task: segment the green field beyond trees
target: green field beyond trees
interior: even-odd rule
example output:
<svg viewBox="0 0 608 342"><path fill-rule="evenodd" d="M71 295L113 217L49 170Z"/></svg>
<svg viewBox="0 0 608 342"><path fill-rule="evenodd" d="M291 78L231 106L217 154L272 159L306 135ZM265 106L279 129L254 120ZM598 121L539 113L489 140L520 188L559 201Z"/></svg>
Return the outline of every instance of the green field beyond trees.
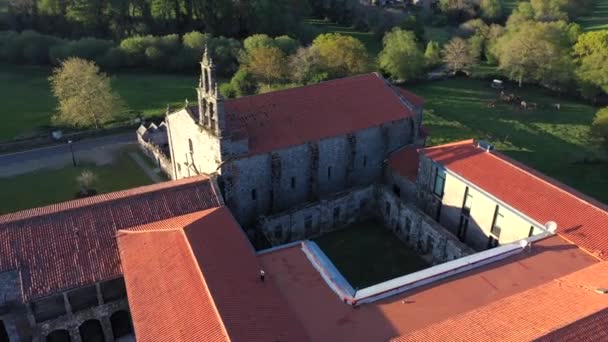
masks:
<svg viewBox="0 0 608 342"><path fill-rule="evenodd" d="M499 151L604 202L608 202L608 162L597 160L599 155L590 142L590 126L597 109L585 103L556 97L536 87L515 88L506 92L513 92L529 103L534 102L538 104L538 109L523 111L509 105L500 103L494 108L488 108L489 101L497 99L497 91L491 88L488 81L460 78L411 86L408 89L426 98L424 125L429 129L430 139L426 145L435 145L468 138L486 139L493 143ZM560 112L550 106L556 103L562 104ZM586 157L589 161L584 163Z"/></svg>
<svg viewBox="0 0 608 342"><path fill-rule="evenodd" d="M0 141L36 135L46 126L51 125L51 115L55 112L56 103L50 92L50 86L47 79L51 72L50 67L22 66L0 64L0 102L2 106L0 117L3 123L0 127ZM140 73L132 72L112 75L112 86L126 102L129 109L141 112L145 116L156 116L164 114L167 104L182 106L187 97L191 101L195 100L195 93L194 89L198 75Z"/></svg>

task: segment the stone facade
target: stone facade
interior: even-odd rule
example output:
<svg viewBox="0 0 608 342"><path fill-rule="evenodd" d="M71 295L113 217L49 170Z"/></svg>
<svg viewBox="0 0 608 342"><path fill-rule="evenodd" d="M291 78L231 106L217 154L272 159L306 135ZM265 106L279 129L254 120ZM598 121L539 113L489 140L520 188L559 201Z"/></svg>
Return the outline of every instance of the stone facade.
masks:
<svg viewBox="0 0 608 342"><path fill-rule="evenodd" d="M387 187L383 185L371 185L354 189L323 198L319 201L301 206L295 207L290 210L261 218L259 222L259 228L267 237L274 246L295 241L312 238L344 227L355 222L372 217L381 219L386 227L392 231L404 242L420 254L432 264L437 264L456 259L473 253L474 251L462 243L453 235L427 215L409 203L405 202L398 197Z"/></svg>
<svg viewBox="0 0 608 342"><path fill-rule="evenodd" d="M60 340L67 338L73 342L85 341L94 336L98 337L107 342L112 342L119 338L132 338L132 330L123 278L119 278L84 287L73 289L34 300L30 303L24 304L21 298L21 284L16 271L0 273L1 294L4 299L0 306L0 317L11 342L24 341L45 341L51 336Z"/></svg>

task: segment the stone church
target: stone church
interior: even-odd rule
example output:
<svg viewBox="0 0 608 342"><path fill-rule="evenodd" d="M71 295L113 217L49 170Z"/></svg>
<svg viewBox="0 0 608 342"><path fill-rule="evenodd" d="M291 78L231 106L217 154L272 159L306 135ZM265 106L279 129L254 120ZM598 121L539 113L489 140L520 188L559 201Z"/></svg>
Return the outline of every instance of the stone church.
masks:
<svg viewBox="0 0 608 342"><path fill-rule="evenodd" d="M259 216L285 210L299 204L317 200L323 196L357 186L370 184L381 179L384 163L391 152L412 144L423 145L424 141L421 130L423 100L415 95L393 86L378 73L372 73L328 81L313 85L232 99L225 99L219 92L212 58L205 52L201 62L201 75L197 89L198 103L167 114L166 123L174 180L200 174L218 173L220 186L228 206L241 225L249 229Z"/></svg>

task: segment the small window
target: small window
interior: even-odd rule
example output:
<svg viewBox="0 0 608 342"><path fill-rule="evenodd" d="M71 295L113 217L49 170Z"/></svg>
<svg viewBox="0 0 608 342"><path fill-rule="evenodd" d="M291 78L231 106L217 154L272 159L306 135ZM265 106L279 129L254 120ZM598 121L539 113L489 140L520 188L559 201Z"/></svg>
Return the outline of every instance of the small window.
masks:
<svg viewBox="0 0 608 342"><path fill-rule="evenodd" d="M294 189L295 189L296 185L296 179L295 177L291 177L291 188Z"/></svg>
<svg viewBox="0 0 608 342"><path fill-rule="evenodd" d="M470 194L469 187L466 187L465 192L462 209L462 214L469 217L472 204L472 195Z"/></svg>
<svg viewBox="0 0 608 342"><path fill-rule="evenodd" d="M401 191L400 187L397 185L393 185L393 189L392 189L394 193L397 197L400 197Z"/></svg>
<svg viewBox="0 0 608 342"><path fill-rule="evenodd" d="M339 221L340 217L340 207L335 207L333 211L334 222L335 222Z"/></svg>
<svg viewBox="0 0 608 342"><path fill-rule="evenodd" d="M533 236L534 230L534 226L531 226L529 230L529 232L528 237L529 237Z"/></svg>
<svg viewBox="0 0 608 342"><path fill-rule="evenodd" d="M257 193L256 189L252 189L251 192L251 196L252 200L256 200L257 198Z"/></svg>
<svg viewBox="0 0 608 342"><path fill-rule="evenodd" d="M386 215L390 215L391 208L391 204L387 201L385 203L385 211Z"/></svg>
<svg viewBox="0 0 608 342"><path fill-rule="evenodd" d="M445 179L445 172L441 169L437 168L436 171L435 175L435 179L433 189L434 194L439 197L442 198L444 193Z"/></svg>
<svg viewBox="0 0 608 342"><path fill-rule="evenodd" d="M363 159L363 167L365 168L367 165L367 156L364 156Z"/></svg>
<svg viewBox="0 0 608 342"><path fill-rule="evenodd" d="M178 163L177 166L178 172L182 173L181 172L181 164Z"/></svg>
<svg viewBox="0 0 608 342"><path fill-rule="evenodd" d="M498 205L497 205L495 209L495 211L491 232L496 238L500 238L501 229L501 225L504 218L502 214L500 213L500 209Z"/></svg>
<svg viewBox="0 0 608 342"><path fill-rule="evenodd" d="M333 168L329 167L328 166L327 173L328 180L331 180L331 177L332 169Z"/></svg>
<svg viewBox="0 0 608 342"><path fill-rule="evenodd" d="M189 146L189 150L190 154L193 154L194 150L193 149L193 143L191 139L188 139Z"/></svg>

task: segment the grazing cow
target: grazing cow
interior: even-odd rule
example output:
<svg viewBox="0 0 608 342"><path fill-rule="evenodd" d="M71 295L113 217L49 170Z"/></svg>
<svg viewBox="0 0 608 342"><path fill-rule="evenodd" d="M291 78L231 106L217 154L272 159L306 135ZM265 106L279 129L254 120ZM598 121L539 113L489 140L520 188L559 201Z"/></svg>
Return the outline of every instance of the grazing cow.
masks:
<svg viewBox="0 0 608 342"><path fill-rule="evenodd" d="M526 102L522 100L520 103L520 107L523 111L524 110L528 109L528 105L527 102Z"/></svg>

